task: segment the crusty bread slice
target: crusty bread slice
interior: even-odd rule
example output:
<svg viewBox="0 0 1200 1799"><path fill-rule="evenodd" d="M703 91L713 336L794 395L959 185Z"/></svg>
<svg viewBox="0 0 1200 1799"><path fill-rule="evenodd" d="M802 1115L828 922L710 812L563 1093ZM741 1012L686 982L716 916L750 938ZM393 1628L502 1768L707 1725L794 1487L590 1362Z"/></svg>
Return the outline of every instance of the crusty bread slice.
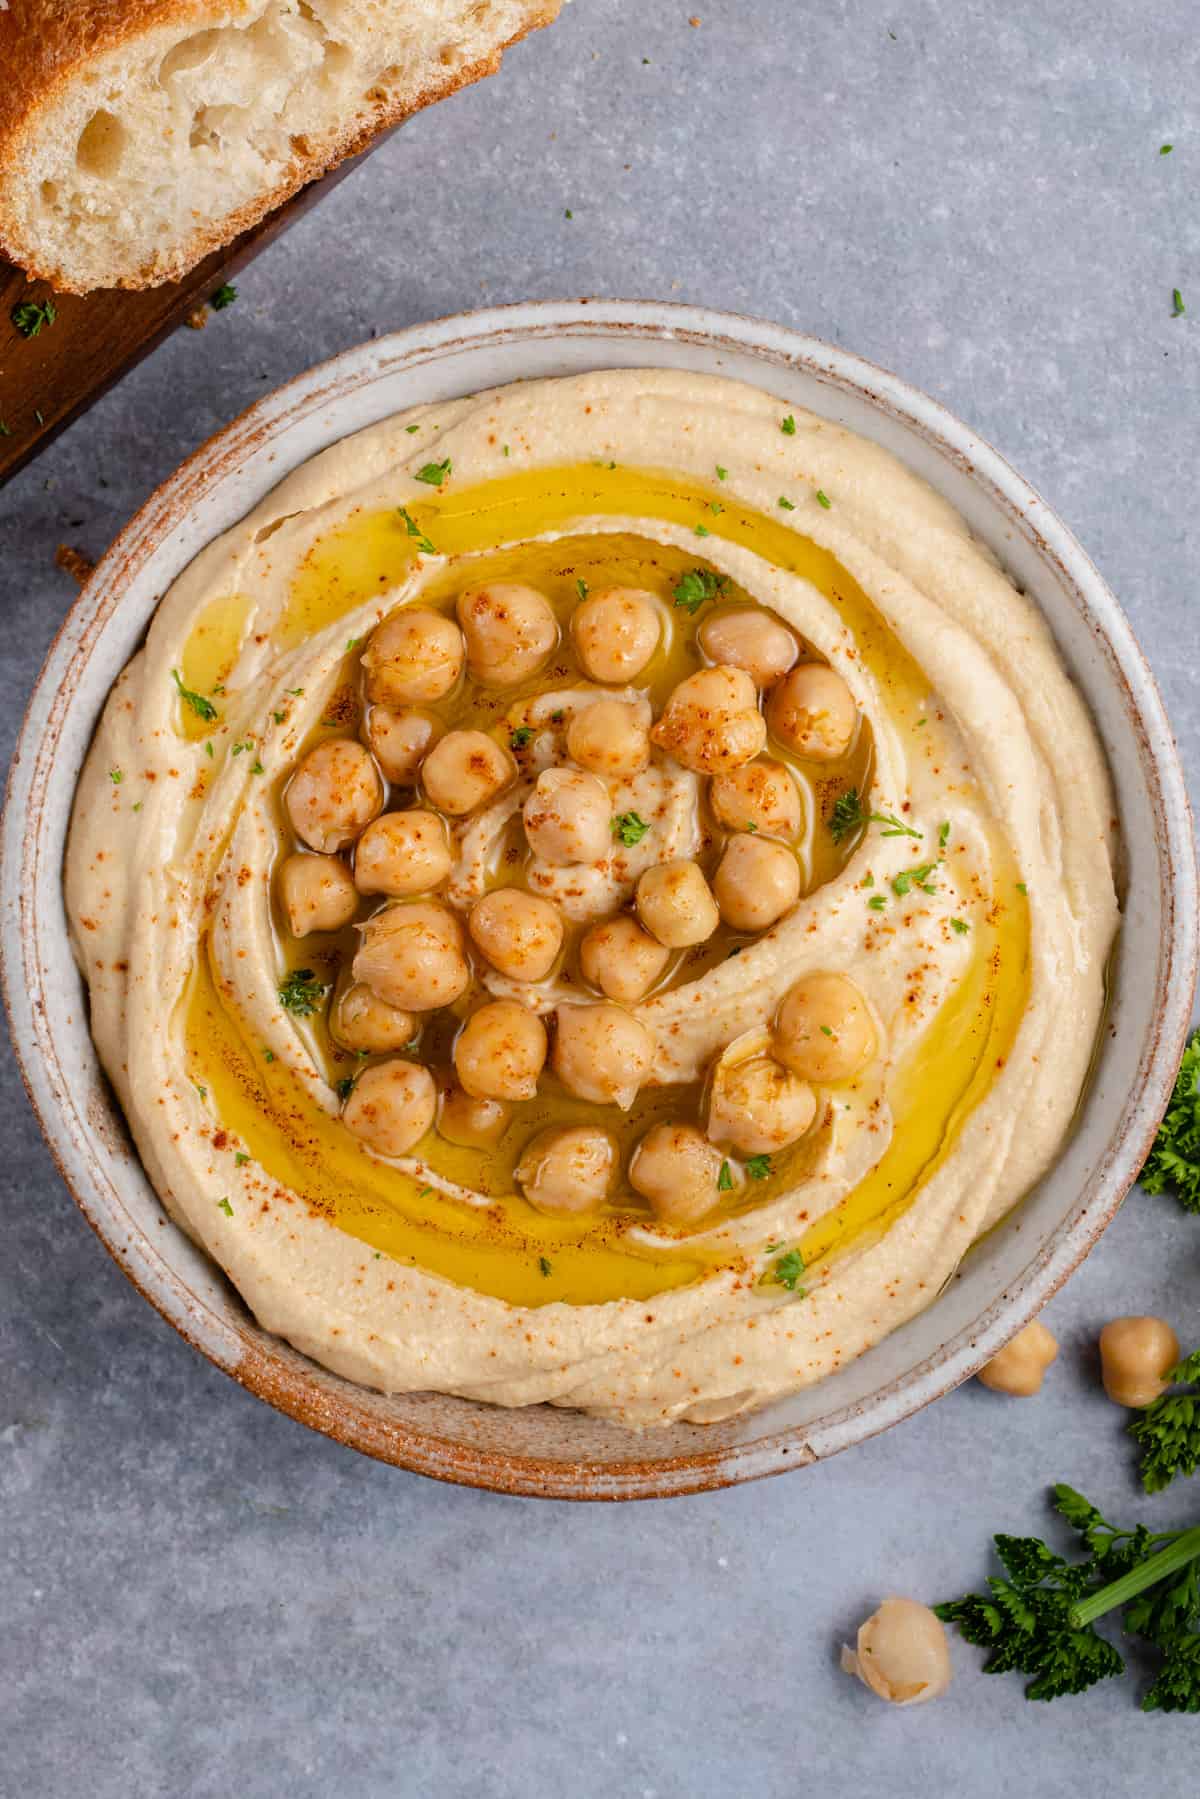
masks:
<svg viewBox="0 0 1200 1799"><path fill-rule="evenodd" d="M386 127L497 68L504 48L557 15L563 0L11 0L0 12L0 249L27 272L71 293L102 286L145 287L174 278Z"/></svg>

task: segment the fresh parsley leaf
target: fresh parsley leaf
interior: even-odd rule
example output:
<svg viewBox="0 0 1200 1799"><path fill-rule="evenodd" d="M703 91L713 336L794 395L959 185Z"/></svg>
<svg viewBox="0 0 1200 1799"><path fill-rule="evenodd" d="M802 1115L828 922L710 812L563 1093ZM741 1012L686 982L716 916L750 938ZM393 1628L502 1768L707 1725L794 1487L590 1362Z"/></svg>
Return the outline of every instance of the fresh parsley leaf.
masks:
<svg viewBox="0 0 1200 1799"><path fill-rule="evenodd" d="M1172 153L1174 147L1172 143L1165 143L1160 146L1159 153L1161 157Z"/></svg>
<svg viewBox="0 0 1200 1799"><path fill-rule="evenodd" d="M1016 884L1017 891L1024 896L1028 896L1028 888L1026 883L1022 881Z"/></svg>
<svg viewBox="0 0 1200 1799"><path fill-rule="evenodd" d="M718 598L729 582L726 576L702 569L694 569L683 574L673 590L674 603L694 616L704 602Z"/></svg>
<svg viewBox="0 0 1200 1799"><path fill-rule="evenodd" d="M219 311L227 308L236 302L238 296L236 287L228 283L223 283L213 294L210 299L210 304L214 310Z"/></svg>
<svg viewBox="0 0 1200 1799"><path fill-rule="evenodd" d="M961 919L955 917L950 919L950 925L952 930L957 934L967 934L970 928L967 922Z"/></svg>
<svg viewBox="0 0 1200 1799"><path fill-rule="evenodd" d="M793 415L788 415L781 421L780 428L783 434L791 436L796 434L796 423Z"/></svg>
<svg viewBox="0 0 1200 1799"><path fill-rule="evenodd" d="M218 1208L224 1212L227 1216L231 1217L234 1215L232 1206L227 1196L217 1202Z"/></svg>
<svg viewBox="0 0 1200 1799"><path fill-rule="evenodd" d="M718 479L723 482L727 479L728 473L728 469L720 465L715 465L715 471Z"/></svg>
<svg viewBox="0 0 1200 1799"><path fill-rule="evenodd" d="M783 495L778 498L777 504L780 508L788 511L796 510L795 503Z"/></svg>
<svg viewBox="0 0 1200 1799"><path fill-rule="evenodd" d="M543 1277L549 1277L552 1271L552 1265L549 1259L543 1255L539 1257L538 1264L540 1272Z"/></svg>
<svg viewBox="0 0 1200 1799"><path fill-rule="evenodd" d="M405 427L407 434L414 434L418 432L420 428L420 423L414 423Z"/></svg>
<svg viewBox="0 0 1200 1799"><path fill-rule="evenodd" d="M436 548L416 523L406 508L402 506L398 508L399 515L405 524L407 535L415 540L418 551L433 555L438 554Z"/></svg>
<svg viewBox="0 0 1200 1799"><path fill-rule="evenodd" d="M867 900L868 908L874 911L881 911L885 909L887 903L885 897L880 894L876 894Z"/></svg>
<svg viewBox="0 0 1200 1799"><path fill-rule="evenodd" d="M1128 1429L1141 1449L1140 1470L1144 1490L1148 1493L1160 1492L1178 1475L1191 1476L1200 1465L1200 1349L1172 1369L1167 1377L1172 1389L1186 1386L1187 1392L1167 1391L1138 1414Z"/></svg>
<svg viewBox="0 0 1200 1799"><path fill-rule="evenodd" d="M1186 307L1183 300L1180 289L1177 287L1172 290L1172 299L1173 305L1172 316L1178 317L1183 316L1186 312Z"/></svg>
<svg viewBox="0 0 1200 1799"><path fill-rule="evenodd" d="M724 1160L721 1164L717 1179L717 1190L723 1192L732 1190L734 1183L729 1160Z"/></svg>
<svg viewBox="0 0 1200 1799"><path fill-rule="evenodd" d="M832 502L822 489L818 489L815 497L823 509L831 509Z"/></svg>
<svg viewBox="0 0 1200 1799"><path fill-rule="evenodd" d="M246 1152L237 1151L234 1158L235 1162L235 1166L241 1166L249 1162L251 1158Z"/></svg>
<svg viewBox="0 0 1200 1799"><path fill-rule="evenodd" d="M1193 1032L1184 1052L1170 1103L1160 1126L1148 1159L1138 1178L1145 1193L1156 1194L1172 1191L1185 1211L1200 1214L1200 1033Z"/></svg>
<svg viewBox="0 0 1200 1799"><path fill-rule="evenodd" d="M15 328L23 338L29 339L38 336L43 328L48 328L55 323L57 316L56 308L53 300L48 296L43 302L23 301L11 308L10 318Z"/></svg>
<svg viewBox="0 0 1200 1799"><path fill-rule="evenodd" d="M109 770L109 779L114 785L118 785L122 783L124 779L124 772L119 768L115 767Z"/></svg>
<svg viewBox="0 0 1200 1799"><path fill-rule="evenodd" d="M576 590L580 601L585 600L589 591L588 583L580 576L576 582Z"/></svg>
<svg viewBox="0 0 1200 1799"><path fill-rule="evenodd" d="M760 1181L768 1179L772 1171L770 1154L758 1154L747 1157L745 1163L746 1173L751 1180Z"/></svg>
<svg viewBox="0 0 1200 1799"><path fill-rule="evenodd" d="M298 1017L309 1017L318 1010L326 990L325 984L315 978L312 969L302 968L290 971L278 990L279 1001L283 1008Z"/></svg>
<svg viewBox="0 0 1200 1799"><path fill-rule="evenodd" d="M618 838L625 847L635 847L652 827L635 812L629 811L614 815L611 824L612 834Z"/></svg>
<svg viewBox="0 0 1200 1799"><path fill-rule="evenodd" d="M946 847L951 829L949 821L944 821L939 828L938 836L939 846L943 849Z"/></svg>
<svg viewBox="0 0 1200 1799"><path fill-rule="evenodd" d="M793 1249L780 1257L770 1270L767 1278L772 1282L781 1285L798 1297L805 1297L807 1290L797 1285L805 1270L805 1261L799 1249Z"/></svg>
<svg viewBox="0 0 1200 1799"><path fill-rule="evenodd" d="M520 750L526 747L534 736L534 729L529 726L519 726L510 731L510 747L515 750Z"/></svg>
<svg viewBox="0 0 1200 1799"><path fill-rule="evenodd" d="M828 823L835 844L839 844L854 832L873 822L886 826L881 835L885 837L903 836L919 839L924 835L891 814L865 813L857 788L851 788L844 791L837 799Z"/></svg>
<svg viewBox="0 0 1200 1799"><path fill-rule="evenodd" d="M210 722L218 717L217 709L208 698L184 686L179 670L172 669L171 673L176 685L180 699L203 721Z"/></svg>
<svg viewBox="0 0 1200 1799"><path fill-rule="evenodd" d="M899 897L907 896L914 884L927 893L937 891L929 879L938 867L938 863L931 863L904 870L891 881L892 891Z"/></svg>
<svg viewBox="0 0 1200 1799"><path fill-rule="evenodd" d="M695 534L700 537L706 537L712 534L708 527L702 524L697 524L694 528Z"/></svg>
<svg viewBox="0 0 1200 1799"><path fill-rule="evenodd" d="M416 472L415 479L429 485L440 488L450 476L452 471L452 465L451 458L447 457L442 461L437 463L431 462L424 465Z"/></svg>
<svg viewBox="0 0 1200 1799"><path fill-rule="evenodd" d="M723 513L725 509L721 502L715 500L708 502L708 508L711 513L715 515L719 515Z"/></svg>

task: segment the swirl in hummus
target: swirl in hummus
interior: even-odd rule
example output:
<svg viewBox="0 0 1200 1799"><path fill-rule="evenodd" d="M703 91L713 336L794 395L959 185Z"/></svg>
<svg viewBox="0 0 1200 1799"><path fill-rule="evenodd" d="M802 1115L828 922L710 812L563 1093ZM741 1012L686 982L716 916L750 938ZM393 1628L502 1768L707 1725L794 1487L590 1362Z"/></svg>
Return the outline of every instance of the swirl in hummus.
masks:
<svg viewBox="0 0 1200 1799"><path fill-rule="evenodd" d="M436 1389L512 1406L549 1400L636 1425L720 1419L827 1377L934 1299L971 1243L1022 1197L1062 1145L1087 1076L1116 921L1111 793L1094 729L1039 616L951 508L876 445L726 379L640 369L525 384L405 412L333 446L296 472L179 576L111 696L81 779L65 861L69 910L98 1048L168 1211L224 1268L260 1322L339 1373L380 1390Z"/></svg>

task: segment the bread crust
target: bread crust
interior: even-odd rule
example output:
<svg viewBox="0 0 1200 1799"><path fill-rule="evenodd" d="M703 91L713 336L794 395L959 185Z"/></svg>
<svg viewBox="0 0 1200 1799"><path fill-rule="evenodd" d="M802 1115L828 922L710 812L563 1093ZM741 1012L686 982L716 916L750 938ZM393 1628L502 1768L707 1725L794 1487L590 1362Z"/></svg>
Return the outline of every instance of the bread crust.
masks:
<svg viewBox="0 0 1200 1799"><path fill-rule="evenodd" d="M65 269L40 261L36 246L22 244L5 186L20 161L20 146L43 108L57 101L91 60L141 36L148 29L166 24L205 25L212 22L213 0L11 0L0 14L0 252L33 279L44 280L58 291L80 294L93 291L95 284L81 284ZM309 154L295 157L283 177L272 187L216 220L200 225L181 243L151 258L113 283L120 289L142 289L178 279L197 262L255 224L305 186L427 106L497 71L505 52L524 37L556 19L565 0L526 0L526 16L518 29L489 52L430 81L414 99L375 101L372 117L353 121ZM251 0L223 0L223 15L251 13Z"/></svg>

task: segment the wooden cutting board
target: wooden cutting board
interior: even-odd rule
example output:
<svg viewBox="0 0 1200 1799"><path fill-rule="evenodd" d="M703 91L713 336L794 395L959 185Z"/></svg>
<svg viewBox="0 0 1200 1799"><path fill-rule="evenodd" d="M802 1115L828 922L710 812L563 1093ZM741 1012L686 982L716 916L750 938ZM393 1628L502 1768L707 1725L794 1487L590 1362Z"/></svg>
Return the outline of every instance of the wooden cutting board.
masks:
<svg viewBox="0 0 1200 1799"><path fill-rule="evenodd" d="M44 282L29 282L22 272L0 261L0 486L124 373L199 308L202 317L207 299L366 158L391 133L384 133L365 150L304 189L226 247L210 255L180 281L137 292L105 289L83 296L52 294ZM26 301L42 302L52 298L56 319L32 336L23 337L12 322L12 311Z"/></svg>

